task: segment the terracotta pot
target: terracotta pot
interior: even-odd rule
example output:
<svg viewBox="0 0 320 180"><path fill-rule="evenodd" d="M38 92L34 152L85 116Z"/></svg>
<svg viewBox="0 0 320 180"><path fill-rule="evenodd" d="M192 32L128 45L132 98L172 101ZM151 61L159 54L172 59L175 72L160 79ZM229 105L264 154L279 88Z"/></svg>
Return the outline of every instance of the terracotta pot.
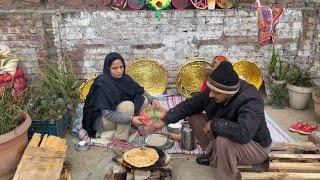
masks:
<svg viewBox="0 0 320 180"><path fill-rule="evenodd" d="M0 136L0 179L11 179L23 154L24 151L28 143L28 140L27 131L31 124L31 120L30 116L26 113L26 118L24 122L16 129Z"/></svg>
<svg viewBox="0 0 320 180"><path fill-rule="evenodd" d="M289 94L289 98L290 106L295 109L304 109L306 106L311 96L311 94L313 91L313 87L303 87L295 86L291 84L290 85L288 82L287 87Z"/></svg>

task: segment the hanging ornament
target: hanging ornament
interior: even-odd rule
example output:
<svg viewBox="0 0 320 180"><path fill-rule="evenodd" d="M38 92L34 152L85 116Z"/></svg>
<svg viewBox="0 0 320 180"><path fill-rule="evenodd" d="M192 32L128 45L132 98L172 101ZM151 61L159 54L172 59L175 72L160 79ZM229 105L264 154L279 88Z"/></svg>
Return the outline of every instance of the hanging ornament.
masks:
<svg viewBox="0 0 320 180"><path fill-rule="evenodd" d="M125 8L127 4L127 0L110 0L110 4L111 8L117 10L121 10L125 9Z"/></svg>
<svg viewBox="0 0 320 180"><path fill-rule="evenodd" d="M207 9L208 7L208 1L206 0L191 0L191 2L195 8L200 9Z"/></svg>
<svg viewBox="0 0 320 180"><path fill-rule="evenodd" d="M147 0L146 3L148 6L150 8L156 11L156 19L160 20L161 14L161 10L164 10L170 8L171 4L171 0Z"/></svg>
<svg viewBox="0 0 320 180"><path fill-rule="evenodd" d="M214 10L216 8L215 5L216 4L216 0L207 0L208 2L208 9L210 10Z"/></svg>
<svg viewBox="0 0 320 180"><path fill-rule="evenodd" d="M179 10L183 10L188 8L191 4L191 1L189 0L172 0L172 3L173 7Z"/></svg>
<svg viewBox="0 0 320 180"><path fill-rule="evenodd" d="M128 7L129 5L130 9L135 10L140 10L144 7L145 3L145 0L128 0Z"/></svg>
<svg viewBox="0 0 320 180"><path fill-rule="evenodd" d="M232 9L230 8L234 7L234 0L215 0L218 2L216 2L218 6L222 9Z"/></svg>

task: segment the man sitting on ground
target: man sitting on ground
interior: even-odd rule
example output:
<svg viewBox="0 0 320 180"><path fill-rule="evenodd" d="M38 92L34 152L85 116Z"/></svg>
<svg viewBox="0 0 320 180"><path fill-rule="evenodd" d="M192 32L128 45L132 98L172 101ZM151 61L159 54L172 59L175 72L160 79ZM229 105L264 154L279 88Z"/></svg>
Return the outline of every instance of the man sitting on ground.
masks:
<svg viewBox="0 0 320 180"><path fill-rule="evenodd" d="M268 163L268 156L272 141L269 130L266 123L264 113L264 105L262 96L255 88L244 81L239 79L230 62L224 61L213 71L207 79L207 84L208 88L202 93L198 94L170 109L162 121L155 122L150 126L154 130L158 130L170 123L174 123L189 116L188 121L202 149L206 151L206 155L196 159L197 163L203 165L210 165L217 168L216 175L216 179L222 180L229 179L235 179L237 172L237 165L257 165L256 167L262 167Z"/></svg>

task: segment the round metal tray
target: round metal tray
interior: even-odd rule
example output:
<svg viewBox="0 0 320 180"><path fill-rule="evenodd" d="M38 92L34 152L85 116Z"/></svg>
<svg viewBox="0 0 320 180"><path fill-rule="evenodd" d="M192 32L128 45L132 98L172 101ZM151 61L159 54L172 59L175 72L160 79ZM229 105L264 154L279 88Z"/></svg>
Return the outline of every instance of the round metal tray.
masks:
<svg viewBox="0 0 320 180"><path fill-rule="evenodd" d="M200 87L203 81L205 80L206 76L211 69L211 65L209 62L201 60L195 60L189 62L182 66L178 72L176 80L176 87L179 93L183 96L187 98L191 97L191 94L200 91Z"/></svg>
<svg viewBox="0 0 320 180"><path fill-rule="evenodd" d="M262 84L263 80L263 79L260 68L254 63L249 60L240 60L233 63L233 67L235 71L236 71L240 78L244 80L250 84L254 85L258 90Z"/></svg>
<svg viewBox="0 0 320 180"><path fill-rule="evenodd" d="M146 90L149 94L154 95L159 95L163 94L166 88L168 81L167 75L165 70L163 66L159 64L154 60L148 59L143 59L141 60L137 60L132 63L127 67L126 72L129 75Z"/></svg>

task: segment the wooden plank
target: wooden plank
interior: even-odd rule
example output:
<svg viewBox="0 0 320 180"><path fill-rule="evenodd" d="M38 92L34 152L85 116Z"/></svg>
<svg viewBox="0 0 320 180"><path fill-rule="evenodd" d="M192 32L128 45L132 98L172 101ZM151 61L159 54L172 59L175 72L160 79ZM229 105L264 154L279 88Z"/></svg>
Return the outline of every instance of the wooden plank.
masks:
<svg viewBox="0 0 320 180"><path fill-rule="evenodd" d="M65 159L67 146L65 139L57 138L59 137L49 136L45 135L40 145L40 147L38 146L40 141L41 136L36 135L32 138L31 142L26 149L13 179L16 180L23 180L46 179L59 179L63 167L63 163Z"/></svg>
<svg viewBox="0 0 320 180"><path fill-rule="evenodd" d="M43 138L41 142L40 147L44 147L47 140L48 135L46 134Z"/></svg>
<svg viewBox="0 0 320 180"><path fill-rule="evenodd" d="M34 135L33 135L31 140L28 145L27 148L30 147L38 147L39 144L41 140L41 134L35 133L34 133Z"/></svg>
<svg viewBox="0 0 320 180"><path fill-rule="evenodd" d="M282 154L274 153L270 153L269 156L270 159L283 159L300 160L320 160L320 154Z"/></svg>
<svg viewBox="0 0 320 180"><path fill-rule="evenodd" d="M317 147L314 143L310 142L280 142L276 142L272 144L271 150L276 151L296 150L309 151L317 151L318 149Z"/></svg>
<svg viewBox="0 0 320 180"><path fill-rule="evenodd" d="M307 163L289 162L271 162L269 165L269 169L272 170L319 170L320 172L320 163ZM242 165L237 167L239 169L252 169L252 166L248 166Z"/></svg>
<svg viewBox="0 0 320 180"><path fill-rule="evenodd" d="M265 172L261 173L249 172L241 172L240 174L242 179L244 180L248 180L267 179L289 179L287 180L297 179L301 180L306 179L317 179L319 180L320 174L320 173L302 173L284 172Z"/></svg>
<svg viewBox="0 0 320 180"><path fill-rule="evenodd" d="M273 162L269 164L269 169L274 169L291 170L311 170L320 171L320 163L304 163L286 162ZM320 175L319 178L320 180Z"/></svg>

